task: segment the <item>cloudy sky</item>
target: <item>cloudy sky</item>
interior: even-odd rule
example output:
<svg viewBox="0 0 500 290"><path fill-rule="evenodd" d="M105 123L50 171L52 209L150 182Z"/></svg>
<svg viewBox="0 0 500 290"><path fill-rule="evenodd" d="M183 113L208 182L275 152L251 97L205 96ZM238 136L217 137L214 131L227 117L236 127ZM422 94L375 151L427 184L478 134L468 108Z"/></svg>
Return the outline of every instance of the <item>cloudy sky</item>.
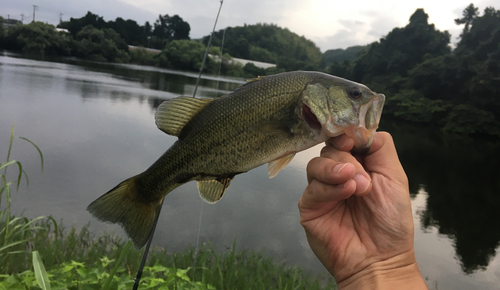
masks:
<svg viewBox="0 0 500 290"><path fill-rule="evenodd" d="M402 27L406 25L410 16L418 8L424 8L429 17L430 23L434 23L439 30L448 30L452 35L452 43L456 41L463 27L455 26L454 19L460 17L464 8L470 4L472 0L427 0L413 1L391 0L340 0L225 0L216 30L230 26L241 26L245 24L272 23L305 37L315 42L322 52L335 48L344 48L355 45L363 45L376 41L396 27ZM0 16L21 19L24 13L24 24L33 19L33 5L37 5L36 20L55 24L59 22L61 12L63 21L71 17L80 18L89 11L103 17L107 21L120 17L135 20L141 25L148 21L153 24L160 14L178 15L191 25L191 38L198 38L210 33L220 4L220 0L86 0L82 1L66 0L0 0ZM486 7L492 6L498 10L500 6L499 0L479 0L472 3L482 12Z"/></svg>

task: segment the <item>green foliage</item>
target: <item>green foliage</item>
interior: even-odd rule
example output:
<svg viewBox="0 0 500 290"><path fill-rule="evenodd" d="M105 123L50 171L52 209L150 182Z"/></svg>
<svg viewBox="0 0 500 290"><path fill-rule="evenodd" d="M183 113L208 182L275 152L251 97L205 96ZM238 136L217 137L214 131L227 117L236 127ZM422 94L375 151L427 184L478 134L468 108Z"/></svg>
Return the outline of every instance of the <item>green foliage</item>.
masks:
<svg viewBox="0 0 500 290"><path fill-rule="evenodd" d="M210 246L203 244L197 253L192 247L180 253L167 253L164 249L154 248L150 254L141 280L140 289L335 289L335 283L332 277L314 277L298 268L291 268L275 262L261 253L242 251L236 253L234 244L229 251L218 253ZM42 260L52 289L130 289L139 265L142 251L128 250L129 243L108 235L96 237L88 231L87 226L77 232L74 228L66 234L61 227L54 231L52 225L42 220L39 224L39 229L31 232L32 238L30 248L37 249ZM37 289L36 271L43 273L40 260L29 259L30 251L19 254L18 260L11 260L6 264L0 264L0 285L0 289L17 289L14 287L27 287L22 289ZM109 281L109 287L105 288L105 281ZM17 269L17 271L8 271L4 269Z"/></svg>
<svg viewBox="0 0 500 290"><path fill-rule="evenodd" d="M112 29L120 35L123 40L125 44L128 44L136 46L143 45L143 46L147 44L148 31L146 27L142 27L138 25L136 21L130 19L126 20L118 16L115 21L108 21L106 27ZM148 21L146 25L149 25Z"/></svg>
<svg viewBox="0 0 500 290"><path fill-rule="evenodd" d="M485 111L469 105L461 104L454 107L445 119L446 123L443 129L453 132L463 134L472 134L476 133L489 134L495 136L500 137L500 123L495 118L492 112Z"/></svg>
<svg viewBox="0 0 500 290"><path fill-rule="evenodd" d="M183 21L183 19L177 15L171 17L167 14L163 15L159 15L159 17L154 24L152 35L165 40L168 42L174 40L189 40L190 26L187 22Z"/></svg>
<svg viewBox="0 0 500 290"><path fill-rule="evenodd" d="M2 47L2 41L1 41L2 39L5 35L5 30L3 26L4 20L4 18L0 16L0 24L3 24L1 25L0 26L0 47Z"/></svg>
<svg viewBox="0 0 500 290"><path fill-rule="evenodd" d="M300 69L305 70L315 70L320 63L322 55L319 49L313 42L286 29L273 24L258 24L254 25L246 25L242 27L228 27L225 31L225 37L223 29L213 34L212 45L221 47L223 35L224 36L224 50L234 57L278 64L276 65L281 68L287 71ZM203 43L208 43L209 36L203 37Z"/></svg>
<svg viewBox="0 0 500 290"><path fill-rule="evenodd" d="M150 52L149 52L143 47L139 47L136 49L130 49L129 52L130 58L130 62L133 63L141 65L155 65L156 63L154 56L156 56Z"/></svg>
<svg viewBox="0 0 500 290"><path fill-rule="evenodd" d="M192 40L174 40L167 44L165 48L158 57L159 57L159 66L169 68L174 68L182 70L199 70L205 53L206 48L201 42ZM207 58L207 61L210 62L210 58Z"/></svg>
<svg viewBox="0 0 500 290"><path fill-rule="evenodd" d="M24 248L30 240L32 231L39 228L34 225L45 217L40 217L30 220L26 218L16 217L12 215L10 210L11 202L11 185L16 184L16 191L19 187L23 176L25 177L28 185L28 178L26 172L22 169L22 164L18 161L10 159L13 142L16 137L14 136L14 127L12 125L8 149L5 162L0 164L0 171L4 171L0 176L0 265L9 265L12 261L16 261L17 255L25 253ZM16 181L8 181L7 168L12 165L17 165L18 172ZM17 137L28 142L34 146L40 155L43 171L43 156L40 149L31 141L23 137ZM5 203L2 207L2 200L5 192Z"/></svg>
<svg viewBox="0 0 500 290"><path fill-rule="evenodd" d="M442 100L432 100L424 97L418 92L411 90L403 90L403 91L387 99L387 105L385 109L397 117L404 120L413 122L422 123L438 122L450 108L451 104Z"/></svg>
<svg viewBox="0 0 500 290"><path fill-rule="evenodd" d="M71 52L71 43L72 39L65 32L57 32L54 26L40 22L32 22L26 25L18 24L9 29L5 38L5 48L9 49L22 51L23 53L37 56L54 55L69 55Z"/></svg>
<svg viewBox="0 0 500 290"><path fill-rule="evenodd" d="M455 19L458 25L466 24L461 39L454 51L449 48L450 36L448 32L441 32L435 29L434 25L428 23L428 16L423 9L417 9L411 17L408 25L402 28L396 28L378 42L372 43L366 50L361 50L354 61L335 62L327 68L328 73L362 82L375 91L384 93L388 98L383 114L412 122L437 125L446 131L462 134L490 135L499 138L498 128L500 121L500 61L500 12L491 7L486 8L483 17L479 15L478 10L472 3L463 11L463 18Z"/></svg>
<svg viewBox="0 0 500 290"><path fill-rule="evenodd" d="M473 20L479 15L478 10L472 3L463 11L463 17L461 18L455 19L455 23L458 25L465 24L464 31L463 29L462 36L463 36L469 32L469 28Z"/></svg>
<svg viewBox="0 0 500 290"><path fill-rule="evenodd" d="M88 11L84 17L80 18L70 18L70 20L66 22L62 22L56 27L67 29L71 34L74 38L84 27L91 26L97 29L107 28L107 25L103 18L99 16Z"/></svg>
<svg viewBox="0 0 500 290"><path fill-rule="evenodd" d="M44 290L50 290L51 288L48 276L38 251L34 251L32 252L33 260L33 264L34 272L37 284Z"/></svg>
<svg viewBox="0 0 500 290"><path fill-rule="evenodd" d="M112 275L108 273L111 267L115 261L105 257L96 260L94 264L88 267L82 263L74 261L63 263L53 269L46 271L37 251L33 252L34 270L23 271L23 273L7 275L0 275L0 289L76 289L93 289L97 290L104 289L131 289L134 283L131 273L122 268L117 268L118 275ZM180 269L172 267L165 267L159 264L155 264L144 268L145 273L139 285L139 289L191 289L195 290L202 289L216 289L211 285L206 283L191 281L188 275L190 268L184 269Z"/></svg>
<svg viewBox="0 0 500 290"><path fill-rule="evenodd" d="M450 34L447 32L441 32L435 29L434 25L428 23L428 16L423 9L417 9L415 13L410 17L410 22L406 27L393 29L386 37L381 39L380 42L372 44L365 54L358 58L353 68L353 78L357 81L370 84L374 77L382 75L399 75L404 77L408 75L408 71L423 60L425 55L427 57L438 56L450 53L450 48L448 44L450 40Z"/></svg>
<svg viewBox="0 0 500 290"><path fill-rule="evenodd" d="M355 46L349 47L345 49L334 49L328 50L323 54L322 58L322 62L323 68L327 68L336 63L342 63L346 61L351 61L355 60L357 56L360 52L368 47L368 45L364 46Z"/></svg>
<svg viewBox="0 0 500 290"><path fill-rule="evenodd" d="M177 15L171 17L167 15L160 15L154 24L154 29L148 21L141 27L135 20L125 20L119 17L114 21L110 21L106 22L103 18L98 15L94 14L89 11L84 17L78 18L72 18L68 21L62 22L57 27L67 29L75 39L79 32L89 25L99 30L112 29L118 34L125 44L161 49L171 40L189 39L190 25ZM119 45L117 46L121 49L124 49Z"/></svg>
<svg viewBox="0 0 500 290"><path fill-rule="evenodd" d="M129 58L127 45L114 30L108 28L98 29L90 25L84 28L76 34L75 40L77 56L87 59L97 61L128 62Z"/></svg>

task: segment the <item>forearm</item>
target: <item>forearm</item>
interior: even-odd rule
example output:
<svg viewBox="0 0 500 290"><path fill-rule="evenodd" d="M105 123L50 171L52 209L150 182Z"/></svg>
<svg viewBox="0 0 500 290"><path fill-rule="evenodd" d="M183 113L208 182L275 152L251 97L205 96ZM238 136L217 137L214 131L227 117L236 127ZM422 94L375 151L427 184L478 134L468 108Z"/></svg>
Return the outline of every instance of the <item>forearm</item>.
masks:
<svg viewBox="0 0 500 290"><path fill-rule="evenodd" d="M411 252L405 253L389 259L379 262L373 264L359 272L343 280L338 282L338 289L344 290L347 289L400 289L428 289L420 273L412 250Z"/></svg>

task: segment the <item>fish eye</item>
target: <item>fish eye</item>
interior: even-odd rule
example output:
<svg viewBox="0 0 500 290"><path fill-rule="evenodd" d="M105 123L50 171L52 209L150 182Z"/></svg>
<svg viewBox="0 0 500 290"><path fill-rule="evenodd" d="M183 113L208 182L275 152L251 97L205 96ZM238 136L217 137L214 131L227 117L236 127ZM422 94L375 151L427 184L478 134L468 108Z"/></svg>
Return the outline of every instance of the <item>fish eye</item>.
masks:
<svg viewBox="0 0 500 290"><path fill-rule="evenodd" d="M350 96L354 99L360 99L363 95L362 91L358 88L352 88L350 92Z"/></svg>

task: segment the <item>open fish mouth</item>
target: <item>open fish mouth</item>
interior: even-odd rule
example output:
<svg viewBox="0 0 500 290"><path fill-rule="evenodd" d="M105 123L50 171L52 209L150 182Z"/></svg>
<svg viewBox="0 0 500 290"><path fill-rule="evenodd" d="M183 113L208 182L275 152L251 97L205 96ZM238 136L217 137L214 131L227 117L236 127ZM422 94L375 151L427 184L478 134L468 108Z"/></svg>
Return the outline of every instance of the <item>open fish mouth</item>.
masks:
<svg viewBox="0 0 500 290"><path fill-rule="evenodd" d="M371 145L382 114L383 106L385 102L385 95L381 94L376 94L370 101L362 105L358 108L353 108L353 113L357 115L356 118L357 122L347 121L342 118L336 118L331 115L321 122L308 105L304 103L302 106L302 118L319 139L326 139L331 137L335 137L345 133L354 140L354 150L358 152L367 152Z"/></svg>
<svg viewBox="0 0 500 290"><path fill-rule="evenodd" d="M376 130L378 127L382 113L384 102L385 104L385 95L381 94L377 94L374 98L367 103L360 106L359 113L359 122L357 125L353 125L345 129L345 134L352 138L354 141L354 150L358 152L364 153L368 151L372 144Z"/></svg>
<svg viewBox="0 0 500 290"><path fill-rule="evenodd" d="M315 115L311 110L306 104L303 104L302 111L302 117L303 119L311 129L316 130L321 130L322 126L322 125L319 121Z"/></svg>

